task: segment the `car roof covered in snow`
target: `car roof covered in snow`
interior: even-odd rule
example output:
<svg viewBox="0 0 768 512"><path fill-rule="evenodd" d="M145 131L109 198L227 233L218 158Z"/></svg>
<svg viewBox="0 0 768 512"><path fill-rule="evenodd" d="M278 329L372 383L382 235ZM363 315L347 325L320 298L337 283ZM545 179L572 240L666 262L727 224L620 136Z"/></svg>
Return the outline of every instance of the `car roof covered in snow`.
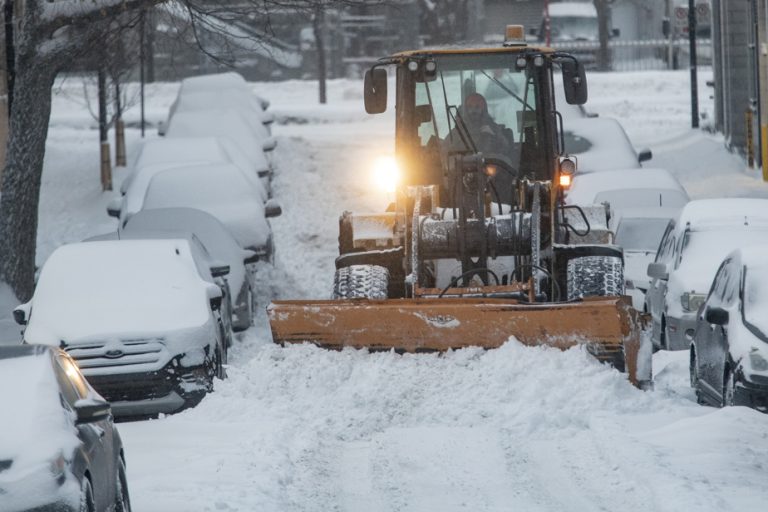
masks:
<svg viewBox="0 0 768 512"><path fill-rule="evenodd" d="M239 74L235 72L223 72L225 73L212 74L189 77L182 80L179 92L179 94L186 94L196 92L209 91L220 92L230 89L239 89L247 92L251 92L246 80ZM269 101L254 94L262 109L266 109L269 105Z"/></svg>
<svg viewBox="0 0 768 512"><path fill-rule="evenodd" d="M162 240L98 241L64 245L54 251L43 266L32 300L32 310L24 337L27 342L57 345L61 342L118 333L155 333L202 325L207 321L209 313L207 309L207 283L201 278L196 267L189 241L185 239Z"/></svg>
<svg viewBox="0 0 768 512"><path fill-rule="evenodd" d="M570 204L591 204L600 201L600 195L605 198L618 191L627 191L635 195L634 199L631 194L621 204L627 207L658 206L671 206L680 207L688 201L687 193L677 179L668 170L657 168L631 168L604 172L577 174L573 179L572 185L566 196L566 201ZM669 195L672 204L665 204L663 194ZM662 194L661 200L658 194Z"/></svg>
<svg viewBox="0 0 768 512"><path fill-rule="evenodd" d="M186 91L178 97L172 108L174 116L177 112L208 110L209 109L224 109L228 108L242 110L246 115L251 116L264 122L270 122L274 120L274 116L269 112L265 112L258 101L250 92L244 90L234 89L226 91L223 95L221 90L214 90Z"/></svg>
<svg viewBox="0 0 768 512"><path fill-rule="evenodd" d="M557 2L555 3L549 3L548 8L550 17L582 17L597 18L597 11L594 5L590 2Z"/></svg>
<svg viewBox="0 0 768 512"><path fill-rule="evenodd" d="M212 171L207 166L199 166L195 168L165 170L154 176L149 184L144 200L144 209L180 207L196 208L205 211L220 220L229 230L241 246L246 248L263 247L268 241L270 229L264 215L264 205L248 190L245 180L238 172L224 169Z"/></svg>
<svg viewBox="0 0 768 512"><path fill-rule="evenodd" d="M576 155L578 162L577 174L581 174L593 172L635 168L640 167L637 154L624 129L617 120L610 118L596 117L598 118L570 118L564 126L565 148L567 154Z"/></svg>
<svg viewBox="0 0 768 512"><path fill-rule="evenodd" d="M682 210L678 224L678 229L689 227L694 230L715 228L736 225L747 225L758 224L762 226L768 226L768 199L746 198L718 198L714 199L702 199L689 202Z"/></svg>

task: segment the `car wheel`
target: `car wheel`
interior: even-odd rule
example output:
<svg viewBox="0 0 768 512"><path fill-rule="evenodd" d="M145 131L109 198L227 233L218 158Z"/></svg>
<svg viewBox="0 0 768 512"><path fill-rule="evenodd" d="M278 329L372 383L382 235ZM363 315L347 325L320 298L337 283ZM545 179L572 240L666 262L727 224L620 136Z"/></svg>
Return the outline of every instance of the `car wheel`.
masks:
<svg viewBox="0 0 768 512"><path fill-rule="evenodd" d="M81 485L80 504L79 512L95 512L95 507L92 487L90 480L84 474Z"/></svg>
<svg viewBox="0 0 768 512"><path fill-rule="evenodd" d="M131 512L131 508L124 461L123 462L122 457L119 461L117 477L116 479L115 512Z"/></svg>
<svg viewBox="0 0 768 512"><path fill-rule="evenodd" d="M723 380L722 401L722 407L729 407L734 405L735 378L735 374L731 371L729 366L727 364Z"/></svg>

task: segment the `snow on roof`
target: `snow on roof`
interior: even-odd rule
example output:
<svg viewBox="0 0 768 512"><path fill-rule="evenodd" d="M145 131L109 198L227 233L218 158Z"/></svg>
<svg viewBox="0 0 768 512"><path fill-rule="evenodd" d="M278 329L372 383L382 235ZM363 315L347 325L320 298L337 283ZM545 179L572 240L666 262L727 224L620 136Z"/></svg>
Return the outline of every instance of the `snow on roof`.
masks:
<svg viewBox="0 0 768 512"><path fill-rule="evenodd" d="M614 119L602 117L598 118L584 118L578 119L570 118L563 128L566 133L566 152L578 156L578 173L585 173L599 171L636 168L640 167L637 154L626 133L618 121ZM569 147L568 137L575 137L583 139L591 146L585 150Z"/></svg>
<svg viewBox="0 0 768 512"><path fill-rule="evenodd" d="M268 164L260 143L256 143L263 140L269 136L266 128L260 122L256 122L234 109L219 109L215 110L183 111L174 114L171 118L165 135L169 138L211 136L229 138L247 157L256 169L268 168Z"/></svg>
<svg viewBox="0 0 768 512"><path fill-rule="evenodd" d="M592 1L588 2L567 2L549 3L549 17L582 17L597 18L597 12Z"/></svg>
<svg viewBox="0 0 768 512"><path fill-rule="evenodd" d="M205 166L200 166L195 168L165 170L154 176L149 184L144 201L144 209L179 207L186 207L200 209L219 219L229 230L241 246L247 248L262 248L268 243L270 228L264 216L264 204L250 192L244 179L241 175L230 168L222 167L214 171Z"/></svg>
<svg viewBox="0 0 768 512"><path fill-rule="evenodd" d="M179 90L179 95L190 93L208 91L215 91L219 92L233 90L241 90L252 94L263 110L267 109L270 103L268 100L254 93L248 85L245 79L239 73L233 72L225 72L223 73L202 75L186 78L182 80Z"/></svg>
<svg viewBox="0 0 768 512"><path fill-rule="evenodd" d="M744 198L719 198L715 199L702 199L689 202L681 212L678 229L683 229L689 224L692 230L727 225L742 225L746 223L753 223L768 224L768 199Z"/></svg>
<svg viewBox="0 0 768 512"><path fill-rule="evenodd" d="M647 205L644 196L652 196L657 207L659 192L676 192L678 197L683 201L682 205L677 203L668 206L681 206L688 201L687 193L677 179L668 170L657 168L631 168L614 170L609 172L598 172L583 174L577 174L573 179L572 185L566 196L566 201L571 204L592 204L601 193L620 191L628 191L637 192L637 201L633 201L630 195L623 206L629 207Z"/></svg>
<svg viewBox="0 0 768 512"><path fill-rule="evenodd" d="M272 113L264 112L258 101L250 92L237 89L232 89L223 94L221 90L204 91L193 91L180 93L173 107L174 113L185 111L195 111L213 109L236 109L249 118L252 117L263 122L268 121L273 119Z"/></svg>
<svg viewBox="0 0 768 512"><path fill-rule="evenodd" d="M97 241L64 245L55 250L43 266L32 301L32 310L25 334L27 342L57 345L63 340L68 342L96 336L117 335L125 333L160 333L204 324L208 320L207 299L207 285L198 274L188 241L183 239L169 240Z"/></svg>
<svg viewBox="0 0 768 512"><path fill-rule="evenodd" d="M230 273L226 276L232 290L239 290L245 278L244 260L246 253L241 247L227 228L216 218L210 214L197 209L180 207L178 208L164 208L143 210L138 212L129 219L121 234L127 237L137 237L144 233L161 232L178 230L194 234L208 251L211 257L230 266Z"/></svg>

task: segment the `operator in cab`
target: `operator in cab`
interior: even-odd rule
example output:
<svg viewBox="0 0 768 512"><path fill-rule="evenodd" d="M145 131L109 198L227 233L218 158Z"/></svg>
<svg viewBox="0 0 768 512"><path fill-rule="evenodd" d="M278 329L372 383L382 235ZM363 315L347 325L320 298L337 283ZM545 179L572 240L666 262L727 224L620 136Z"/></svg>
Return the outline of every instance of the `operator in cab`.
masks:
<svg viewBox="0 0 768 512"><path fill-rule="evenodd" d="M466 97L462 106L458 109L457 124L447 135L446 142L453 149L462 149L474 146L478 151L488 154L508 154L513 146L514 136L511 130L496 122L489 113L487 102L484 96L474 91Z"/></svg>

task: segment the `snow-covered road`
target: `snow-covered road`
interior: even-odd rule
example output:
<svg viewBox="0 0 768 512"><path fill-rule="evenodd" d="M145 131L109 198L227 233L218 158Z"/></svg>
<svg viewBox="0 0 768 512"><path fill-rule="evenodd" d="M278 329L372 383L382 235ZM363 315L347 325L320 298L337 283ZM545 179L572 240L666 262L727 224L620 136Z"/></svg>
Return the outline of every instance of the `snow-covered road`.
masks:
<svg viewBox="0 0 768 512"><path fill-rule="evenodd" d="M159 420L121 424L134 509L139 512L212 511L538 511L722 511L763 510L768 499L768 416L744 408L714 409L697 406L687 382L687 354L661 352L655 355L656 390L644 393L630 386L623 375L597 362L579 348L565 352L510 343L494 351L468 349L442 355L402 355L356 351L329 352L306 345L281 348L272 344L264 316L246 333L230 355L229 377L195 409ZM368 187L369 162L392 149L392 116L369 118L362 113L360 82L332 81L330 106L316 107L314 83L256 84L256 91L272 100L272 110L286 123L274 128L281 142L276 154L279 170L273 187L285 213L273 221L277 246L277 268L262 272L261 305L271 298L325 298L329 293L336 250L337 220L342 209L379 211L388 201ZM677 173L694 198L721 194L768 196L768 188L736 158L724 151L720 138L687 130L686 73L609 73L591 76L592 110L621 119L637 146L650 146L656 154L653 163ZM97 144L93 130L73 130L75 105L59 98L56 102L41 205L41 263L56 245L108 229L115 223L102 212L107 197L98 192ZM174 86L159 84L150 90L150 118L161 119L173 98Z"/></svg>

